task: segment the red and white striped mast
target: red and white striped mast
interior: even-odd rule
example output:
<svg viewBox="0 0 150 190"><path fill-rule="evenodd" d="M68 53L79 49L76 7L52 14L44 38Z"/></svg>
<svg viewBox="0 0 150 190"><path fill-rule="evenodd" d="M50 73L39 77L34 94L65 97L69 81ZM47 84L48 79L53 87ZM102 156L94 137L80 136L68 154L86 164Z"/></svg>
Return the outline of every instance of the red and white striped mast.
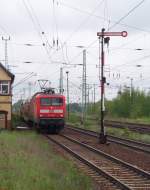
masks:
<svg viewBox="0 0 150 190"><path fill-rule="evenodd" d="M104 67L105 59L104 55L105 57L104 50L104 44L108 44L110 39L109 35L110 36L120 36L125 37L127 36L127 32L126 31L118 32L105 32L105 30L106 29L102 28L101 32L98 32L97 35L99 38L99 45L101 42L101 58L100 57L99 61L101 60L101 75L100 79L101 83L101 126L99 139L101 144L103 144L107 143L107 136L105 132L104 123L104 114L105 110L104 99L105 89L106 77L104 75Z"/></svg>

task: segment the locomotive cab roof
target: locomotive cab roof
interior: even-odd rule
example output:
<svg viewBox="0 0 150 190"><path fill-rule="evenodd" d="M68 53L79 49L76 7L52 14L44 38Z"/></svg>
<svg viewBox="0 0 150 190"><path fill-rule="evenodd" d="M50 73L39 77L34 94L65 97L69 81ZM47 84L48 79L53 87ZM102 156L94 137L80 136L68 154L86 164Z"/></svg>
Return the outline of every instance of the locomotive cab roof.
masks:
<svg viewBox="0 0 150 190"><path fill-rule="evenodd" d="M53 93L55 94L51 94L40 92L35 93L32 97L32 98L37 97L49 97L47 96L54 97L63 97L65 96L61 94L57 94Z"/></svg>

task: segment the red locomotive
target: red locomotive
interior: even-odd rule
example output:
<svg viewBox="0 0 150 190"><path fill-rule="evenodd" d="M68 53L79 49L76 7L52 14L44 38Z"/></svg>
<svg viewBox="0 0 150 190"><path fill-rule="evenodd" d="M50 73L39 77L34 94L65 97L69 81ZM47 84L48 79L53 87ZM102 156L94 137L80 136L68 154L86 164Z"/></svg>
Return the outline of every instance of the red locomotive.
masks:
<svg viewBox="0 0 150 190"><path fill-rule="evenodd" d="M20 112L21 116L25 121L33 124L37 130L37 131L41 132L45 131L51 133L57 133L62 129L64 128L65 122L65 117L66 107L65 98L64 96L59 94L55 94L54 91L48 91L43 92L39 92L34 95L33 96L30 101L27 101L23 104L22 104Z"/></svg>

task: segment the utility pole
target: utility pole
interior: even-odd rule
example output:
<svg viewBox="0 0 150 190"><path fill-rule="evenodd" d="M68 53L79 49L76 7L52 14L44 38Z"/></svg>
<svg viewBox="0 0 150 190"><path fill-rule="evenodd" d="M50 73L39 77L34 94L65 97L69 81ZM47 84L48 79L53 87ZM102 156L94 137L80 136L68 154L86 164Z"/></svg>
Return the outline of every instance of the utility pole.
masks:
<svg viewBox="0 0 150 190"><path fill-rule="evenodd" d="M94 100L94 110L95 108L95 84L93 84L94 90L94 98L93 96Z"/></svg>
<svg viewBox="0 0 150 190"><path fill-rule="evenodd" d="M101 144L103 144L107 143L107 135L105 134L104 121L104 114L105 110L104 99L105 89L106 77L104 75L104 44L109 44L110 37L108 36L120 36L125 37L127 36L127 32L126 31L118 32L105 32L105 30L106 29L102 28L101 32L98 32L97 35L99 38L99 48L101 44L101 70L100 74L101 74L100 80L101 84L101 127L99 139Z"/></svg>
<svg viewBox="0 0 150 190"><path fill-rule="evenodd" d="M8 38L1 37L3 38L1 39L5 41L5 68L8 69L9 69L8 64L8 52L7 43L10 39L10 35Z"/></svg>
<svg viewBox="0 0 150 190"><path fill-rule="evenodd" d="M87 83L87 105L89 105L90 101L90 89L92 88L89 83L88 85Z"/></svg>
<svg viewBox="0 0 150 190"><path fill-rule="evenodd" d="M63 67L61 67L60 70L60 77L59 90L60 94L63 94Z"/></svg>
<svg viewBox="0 0 150 190"><path fill-rule="evenodd" d="M69 84L68 77L69 71L66 71L67 77L67 111L68 121L69 119L70 110L69 103Z"/></svg>
<svg viewBox="0 0 150 190"><path fill-rule="evenodd" d="M127 88L130 88L130 92L131 104L133 101L133 78L128 77L126 78L130 79L130 87Z"/></svg>
<svg viewBox="0 0 150 190"><path fill-rule="evenodd" d="M67 65L60 68L60 73L59 86L59 93L62 94L64 93L63 82L63 70L64 68L68 68L73 66L74 67L78 65L83 65L81 64L71 64L61 63Z"/></svg>
<svg viewBox="0 0 150 190"><path fill-rule="evenodd" d="M130 88L130 91L131 103L133 103L133 78L130 78L131 82L130 86L131 84Z"/></svg>
<svg viewBox="0 0 150 190"><path fill-rule="evenodd" d="M89 106L90 99L89 95L90 97L90 86L91 85L87 84L87 98L88 102L87 105Z"/></svg>
<svg viewBox="0 0 150 190"><path fill-rule="evenodd" d="M86 111L86 101L87 103L86 96L87 94L86 89L87 85L86 87L86 51L84 48L83 53L83 66L82 81L82 119L83 125L85 125Z"/></svg>
<svg viewBox="0 0 150 190"><path fill-rule="evenodd" d="M31 98L31 87L32 83L30 82L28 82L28 86L29 94L29 98Z"/></svg>
<svg viewBox="0 0 150 190"><path fill-rule="evenodd" d="M130 93L131 98L132 97L133 85L133 78L130 78L131 82L130 86L131 84L130 88L131 90Z"/></svg>
<svg viewBox="0 0 150 190"><path fill-rule="evenodd" d="M26 90L27 89L23 88L23 96L25 100L26 98Z"/></svg>

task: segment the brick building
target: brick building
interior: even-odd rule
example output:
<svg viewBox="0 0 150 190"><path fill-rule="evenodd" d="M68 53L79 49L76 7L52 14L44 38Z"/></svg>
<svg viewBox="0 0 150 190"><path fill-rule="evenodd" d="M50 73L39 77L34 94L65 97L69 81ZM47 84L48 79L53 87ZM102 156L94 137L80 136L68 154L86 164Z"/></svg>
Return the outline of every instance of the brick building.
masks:
<svg viewBox="0 0 150 190"><path fill-rule="evenodd" d="M14 80L14 75L9 71L0 63L0 128L9 128L11 127L12 111L12 84Z"/></svg>

